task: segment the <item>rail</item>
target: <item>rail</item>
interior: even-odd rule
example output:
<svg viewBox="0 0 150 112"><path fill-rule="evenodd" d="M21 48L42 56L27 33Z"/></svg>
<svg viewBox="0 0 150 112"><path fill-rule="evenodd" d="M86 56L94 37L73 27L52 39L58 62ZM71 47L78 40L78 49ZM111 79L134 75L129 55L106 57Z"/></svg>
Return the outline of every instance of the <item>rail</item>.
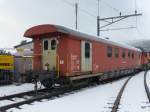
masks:
<svg viewBox="0 0 150 112"><path fill-rule="evenodd" d="M133 76L130 76L123 85L119 92L119 94L118 94L116 99L113 105L111 112L117 112L117 110L119 106L121 98L121 97L126 86L129 81L132 77Z"/></svg>
<svg viewBox="0 0 150 112"><path fill-rule="evenodd" d="M81 85L83 86L79 86L72 88L69 87L71 86L67 86L52 90L48 90L40 93L40 94L35 95L36 94L33 94L34 96L29 99L25 99L24 101L16 102L10 103L12 104L5 105L0 107L0 112L4 112L8 110L8 109L15 108L19 108L19 106L26 104L30 104L36 101L41 101L43 99L49 99L55 97L60 97L58 96L62 95L66 93L69 93L74 91L79 90L85 87L87 87L87 85ZM14 97L6 96L6 99L12 100L10 99L15 97L15 96L14 94ZM19 97L23 98L23 95L18 95L20 96L16 96L18 97L21 98ZM5 100L5 98L0 98L2 99L1 101ZM24 94L25 97L26 95L25 93L21 93ZM31 93L29 96L32 95Z"/></svg>
<svg viewBox="0 0 150 112"><path fill-rule="evenodd" d="M147 74L147 70L144 75L144 82L145 90L149 101L150 103L150 93L146 80Z"/></svg>

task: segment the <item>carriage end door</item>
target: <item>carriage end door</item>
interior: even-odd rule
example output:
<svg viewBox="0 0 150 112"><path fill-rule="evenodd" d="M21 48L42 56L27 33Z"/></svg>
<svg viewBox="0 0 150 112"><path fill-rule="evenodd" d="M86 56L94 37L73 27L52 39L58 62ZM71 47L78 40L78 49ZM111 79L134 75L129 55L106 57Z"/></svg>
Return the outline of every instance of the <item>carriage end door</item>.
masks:
<svg viewBox="0 0 150 112"><path fill-rule="evenodd" d="M42 56L43 64L43 69L46 70L46 69L53 70L55 68L56 70L56 52L57 46L56 39L54 38L47 38L49 39L44 39L43 42L43 58Z"/></svg>

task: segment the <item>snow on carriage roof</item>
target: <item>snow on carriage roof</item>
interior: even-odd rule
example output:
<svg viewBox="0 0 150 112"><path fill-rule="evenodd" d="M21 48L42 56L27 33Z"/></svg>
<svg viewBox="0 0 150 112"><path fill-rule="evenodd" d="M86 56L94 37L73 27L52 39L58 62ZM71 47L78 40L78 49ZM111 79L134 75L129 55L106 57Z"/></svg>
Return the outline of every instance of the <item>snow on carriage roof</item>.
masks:
<svg viewBox="0 0 150 112"><path fill-rule="evenodd" d="M141 50L136 48L129 45L124 44L116 42L115 42L108 40L100 38L96 36L88 35L90 34L83 33L79 31L74 30L63 26L50 24L45 24L41 25L35 26L27 30L24 35L26 37L31 37L32 39L32 36L37 35L46 34L54 32L57 32L69 34L76 36L76 38L80 38L88 40L92 40L102 42L104 43L113 45L118 46L132 50L141 52Z"/></svg>
<svg viewBox="0 0 150 112"><path fill-rule="evenodd" d="M86 39L91 40L99 41L104 43L113 45L118 46L129 49L141 52L141 50L132 46L126 44L114 42L109 40L103 39L96 36L88 35L90 34L82 33L83 32L73 30L69 28L63 27L65 26L56 25L55 26L60 32L67 33L81 37Z"/></svg>

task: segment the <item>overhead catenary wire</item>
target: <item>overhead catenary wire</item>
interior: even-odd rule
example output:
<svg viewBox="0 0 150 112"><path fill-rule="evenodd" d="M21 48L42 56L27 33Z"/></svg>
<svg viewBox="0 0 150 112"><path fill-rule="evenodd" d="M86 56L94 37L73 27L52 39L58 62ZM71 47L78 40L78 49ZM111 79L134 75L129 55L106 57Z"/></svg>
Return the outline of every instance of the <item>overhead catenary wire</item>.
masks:
<svg viewBox="0 0 150 112"><path fill-rule="evenodd" d="M67 4L71 6L74 6L74 4L66 0L61 0L63 1Z"/></svg>
<svg viewBox="0 0 150 112"><path fill-rule="evenodd" d="M122 12L118 9L112 6L108 3L105 1L102 0L100 1L104 4L108 7L112 9L116 12L120 12L118 13Z"/></svg>
<svg viewBox="0 0 150 112"><path fill-rule="evenodd" d="M141 36L143 36L143 35L139 29L138 22L138 18L136 16L135 20L135 24L137 33ZM137 1L135 0L134 1L135 13L137 12Z"/></svg>
<svg viewBox="0 0 150 112"><path fill-rule="evenodd" d="M135 24L137 33L141 36L143 36L143 35L139 29L138 26L139 28L138 23L138 19L139 18L135 17ZM134 1L135 13L137 12L137 1L135 0Z"/></svg>
<svg viewBox="0 0 150 112"><path fill-rule="evenodd" d="M86 10L87 9L82 8L78 5L77 10L79 11L77 12L82 12L93 19L92 21L91 20L92 19L89 19L88 18L88 22L90 20L92 22L90 22L91 23L95 22L93 21L96 20L97 16L93 14ZM73 3L67 0L60 0L62 1L66 4L67 4L72 7L75 8L76 8L76 4L78 4L77 2ZM78 27L77 22L76 23L75 27L77 30L77 25ZM77 17L77 14L76 12L76 17ZM77 21L77 18L76 18L76 22Z"/></svg>
<svg viewBox="0 0 150 112"><path fill-rule="evenodd" d="M128 27L118 28L114 28L101 30L99 31L109 31L122 30L126 30L135 28L137 27L130 26L132 27Z"/></svg>
<svg viewBox="0 0 150 112"><path fill-rule="evenodd" d="M97 18L97 16L91 13L85 9L84 8L78 7L78 9L87 15L93 18L93 19ZM121 14L121 11L118 9L112 6L108 3L106 1L100 0L98 1L100 1L104 4L108 6L108 7L112 9L116 12L120 14ZM75 3L71 3L70 1L66 0L62 0L63 2L73 7L75 7ZM124 28L116 28L115 30L129 29L133 28L132 26ZM137 16L136 18L136 26L134 28L136 27L137 27ZM136 8L136 0L135 1L135 10ZM140 33L140 30L139 32L138 28L135 29ZM108 30L107 28L106 31L110 31L111 29ZM98 9L98 13L99 15L99 11ZM136 13L136 10L135 11ZM106 22L107 22L107 21L106 20ZM102 31L102 30L101 29L101 31Z"/></svg>
<svg viewBox="0 0 150 112"><path fill-rule="evenodd" d="M140 22L138 18L136 16L135 20L136 19L135 21L136 31L139 35L141 37L142 35L142 39L144 37L150 37L149 33L148 35L146 35L142 32L141 31L139 28ZM135 13L136 13L138 9L136 8L138 8L137 5L137 0L134 0Z"/></svg>
<svg viewBox="0 0 150 112"><path fill-rule="evenodd" d="M94 20L97 16L91 13L85 9L84 9L80 7L78 7L79 10L94 18ZM75 6L75 4L70 2L66 0L61 0L63 1L67 4L73 7Z"/></svg>
<svg viewBox="0 0 150 112"><path fill-rule="evenodd" d="M137 11L137 5L136 0L134 0L134 3L135 7L134 5L135 9L135 14ZM136 28L137 26L137 17L134 19L136 19L135 23L136 21Z"/></svg>
<svg viewBox="0 0 150 112"><path fill-rule="evenodd" d="M122 16L122 14L120 10L116 8L115 8L110 5L105 1L105 2L103 0L99 0L99 1L103 1L102 3L105 3L105 5L106 5L112 9L117 12L119 12L120 16L110 17L106 18L108 17L104 18L100 18L99 20L105 22L106 22L108 23L104 25L99 28L98 26L97 29L97 35L99 35L99 31L104 31L117 30L121 30L134 28L136 28L132 26L124 28L118 28L108 29L103 29L103 28L110 25L120 21L127 18L127 16L125 15ZM137 14L137 11L135 11L135 14L128 15L128 17L135 16L139 16L143 14ZM111 21L107 21L106 19L113 20ZM102 29L104 30L98 30L101 29ZM115 19L117 20L114 20Z"/></svg>

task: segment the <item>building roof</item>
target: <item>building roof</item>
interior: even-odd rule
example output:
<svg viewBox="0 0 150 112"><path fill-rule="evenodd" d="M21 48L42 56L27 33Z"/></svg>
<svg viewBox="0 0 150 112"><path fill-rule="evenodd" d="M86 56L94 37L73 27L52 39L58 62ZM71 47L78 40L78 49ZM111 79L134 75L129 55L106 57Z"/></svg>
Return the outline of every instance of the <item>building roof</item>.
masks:
<svg viewBox="0 0 150 112"><path fill-rule="evenodd" d="M57 30L56 25L43 24L45 25L41 25L35 26L27 30L24 34L25 37L30 37L31 38L36 35L39 35L46 34L54 32L58 32L59 28Z"/></svg>
<svg viewBox="0 0 150 112"><path fill-rule="evenodd" d="M21 44L14 46L14 48L16 48L26 45L33 43L33 41L31 41Z"/></svg>
<svg viewBox="0 0 150 112"><path fill-rule="evenodd" d="M27 30L24 34L25 37L33 38L36 35L50 34L51 33L58 32L66 34L68 34L76 36L76 38L88 40L94 41L98 41L104 43L113 45L118 46L132 50L141 52L141 50L136 48L129 45L117 43L109 40L104 39L94 36L87 34L77 31L73 30L69 28L67 28L63 26L58 25L44 24L45 25L41 25L35 26Z"/></svg>
<svg viewBox="0 0 150 112"><path fill-rule="evenodd" d="M21 53L19 52L17 52L13 54L16 58L18 56L25 57L32 57L33 55L33 51L25 51Z"/></svg>

